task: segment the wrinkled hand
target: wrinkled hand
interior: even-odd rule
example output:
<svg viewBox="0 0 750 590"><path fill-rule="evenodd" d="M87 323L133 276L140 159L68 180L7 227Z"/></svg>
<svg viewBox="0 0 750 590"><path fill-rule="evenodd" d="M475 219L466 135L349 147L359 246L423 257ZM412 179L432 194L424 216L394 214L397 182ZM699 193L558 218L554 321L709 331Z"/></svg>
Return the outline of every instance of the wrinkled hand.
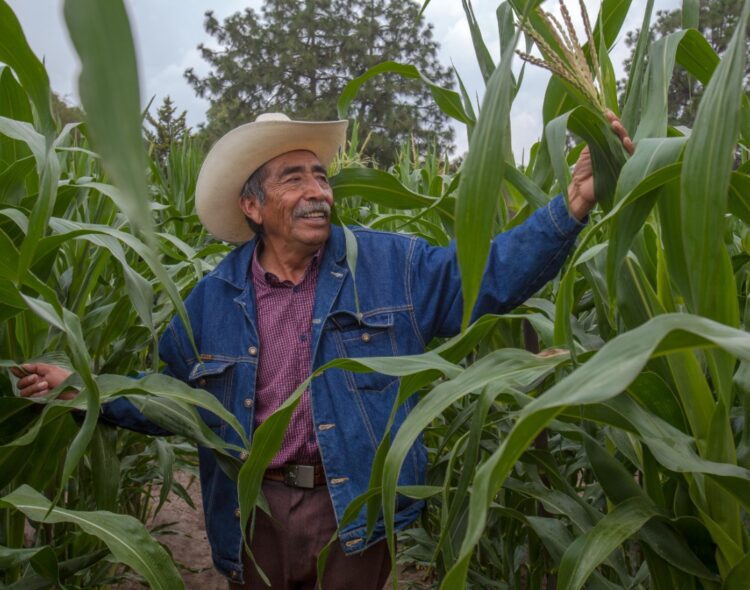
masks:
<svg viewBox="0 0 750 590"><path fill-rule="evenodd" d="M15 367L11 369L14 375L19 378L17 384L21 397L38 397L47 395L51 390L57 387L64 382L71 373L66 369L54 365L42 363L36 363L32 364L24 364L20 369ZM77 395L77 391L71 389L63 392L59 395L59 399L68 400L72 399Z"/></svg>
<svg viewBox="0 0 750 590"><path fill-rule="evenodd" d="M580 221L588 214L595 204L593 168L589 149L587 145L582 152L575 166L571 182L568 188L568 195L571 214ZM634 151L634 145L625 128L614 113L608 111L604 114L610 122L611 128L620 139L626 151L632 155Z"/></svg>

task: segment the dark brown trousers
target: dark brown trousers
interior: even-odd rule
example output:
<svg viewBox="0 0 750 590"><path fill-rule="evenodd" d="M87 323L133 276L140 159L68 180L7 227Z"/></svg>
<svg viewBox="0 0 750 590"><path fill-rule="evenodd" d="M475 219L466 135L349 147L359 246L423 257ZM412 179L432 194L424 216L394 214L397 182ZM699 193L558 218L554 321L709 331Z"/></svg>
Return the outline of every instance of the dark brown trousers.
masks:
<svg viewBox="0 0 750 590"><path fill-rule="evenodd" d="M263 484L263 491L268 501L272 518L258 509L253 538L250 545L255 559L270 581L272 590L315 590L317 581L316 564L319 552L327 543L336 529L336 522L330 497L326 486L305 489L289 487L280 482L266 480ZM322 590L381 590L387 581L391 565L390 558L385 541L381 541L360 554L347 556L338 541L331 547L322 581ZM262 580L250 558L243 553L244 584L229 583L229 588L258 590L268 588Z"/></svg>

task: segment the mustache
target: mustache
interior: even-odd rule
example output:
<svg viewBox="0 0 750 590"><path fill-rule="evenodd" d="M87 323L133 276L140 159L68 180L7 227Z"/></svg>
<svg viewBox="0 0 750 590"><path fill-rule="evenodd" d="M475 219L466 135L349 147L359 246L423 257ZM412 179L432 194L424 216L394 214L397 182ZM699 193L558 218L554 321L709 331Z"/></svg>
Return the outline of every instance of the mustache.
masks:
<svg viewBox="0 0 750 590"><path fill-rule="evenodd" d="M294 212L294 218L301 217L309 214L321 212L325 214L326 217L329 217L331 212L331 206L325 201L313 201L308 203L302 204L297 207Z"/></svg>

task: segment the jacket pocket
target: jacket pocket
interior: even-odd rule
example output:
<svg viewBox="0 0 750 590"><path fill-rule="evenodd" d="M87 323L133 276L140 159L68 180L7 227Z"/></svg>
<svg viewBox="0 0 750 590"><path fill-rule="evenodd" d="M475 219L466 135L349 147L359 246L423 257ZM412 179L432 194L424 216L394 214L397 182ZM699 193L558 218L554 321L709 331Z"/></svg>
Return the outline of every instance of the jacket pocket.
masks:
<svg viewBox="0 0 750 590"><path fill-rule="evenodd" d="M236 361L232 360L206 360L194 365L188 377L189 383L192 387L205 390L217 398L224 408L229 410L230 396ZM213 413L203 408L196 408L201 417L208 426L215 430L227 425L224 421Z"/></svg>
<svg viewBox="0 0 750 590"><path fill-rule="evenodd" d="M360 317L350 311L341 311L330 315L328 325L333 334L339 355L345 358L396 356L398 351L394 327L394 318L392 313L366 314ZM377 392L383 390L398 380L397 377L374 372L360 373L349 371L344 371L348 387L351 391L366 392Z"/></svg>

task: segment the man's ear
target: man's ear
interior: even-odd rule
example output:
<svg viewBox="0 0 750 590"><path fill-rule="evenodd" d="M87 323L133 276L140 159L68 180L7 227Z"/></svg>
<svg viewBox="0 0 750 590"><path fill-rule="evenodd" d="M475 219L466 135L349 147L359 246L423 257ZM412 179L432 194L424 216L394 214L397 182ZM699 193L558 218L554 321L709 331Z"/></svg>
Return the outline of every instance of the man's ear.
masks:
<svg viewBox="0 0 750 590"><path fill-rule="evenodd" d="M248 198L240 198L239 205L246 217L250 218L256 225L262 225L262 218L261 207L257 199L253 197Z"/></svg>

